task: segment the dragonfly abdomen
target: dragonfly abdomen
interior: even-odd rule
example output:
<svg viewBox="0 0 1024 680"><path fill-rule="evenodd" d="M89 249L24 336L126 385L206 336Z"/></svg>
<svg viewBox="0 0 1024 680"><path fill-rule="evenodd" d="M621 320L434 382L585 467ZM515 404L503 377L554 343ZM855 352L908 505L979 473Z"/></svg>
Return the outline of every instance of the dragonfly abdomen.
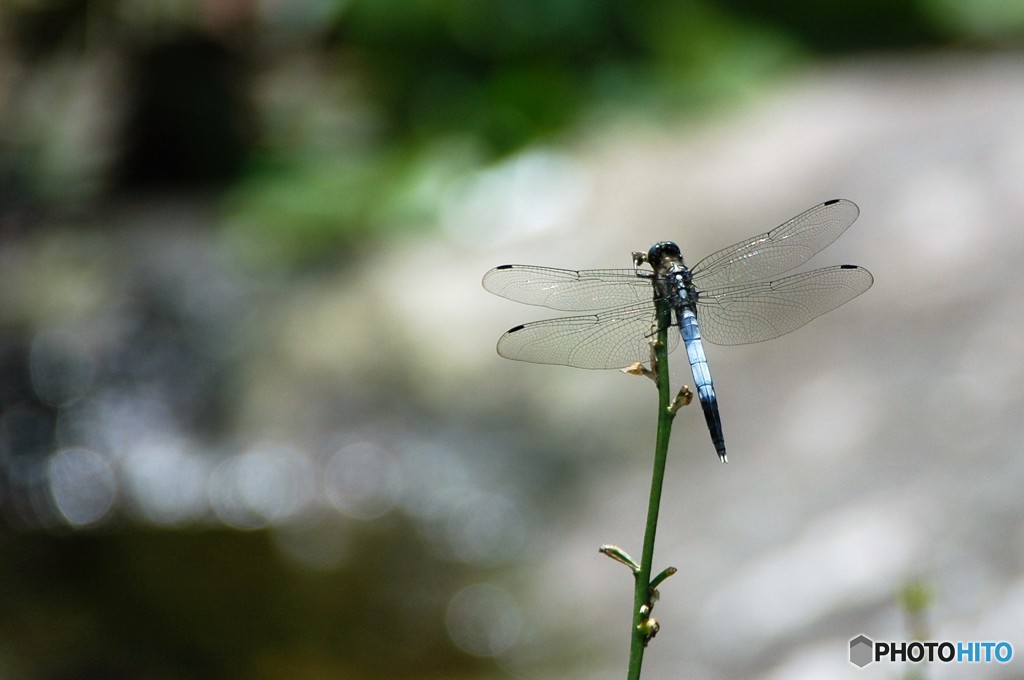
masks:
<svg viewBox="0 0 1024 680"><path fill-rule="evenodd" d="M683 306L679 317L680 329L682 334L698 395L709 431L716 450L722 462L727 462L723 431L713 384L703 346L700 330L695 313L689 306Z"/></svg>

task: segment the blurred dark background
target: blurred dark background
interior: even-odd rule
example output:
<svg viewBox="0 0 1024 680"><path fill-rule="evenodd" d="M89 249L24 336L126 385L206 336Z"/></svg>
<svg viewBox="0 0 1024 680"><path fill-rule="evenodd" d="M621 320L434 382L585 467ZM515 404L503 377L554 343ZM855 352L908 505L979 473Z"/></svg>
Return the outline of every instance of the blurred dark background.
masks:
<svg viewBox="0 0 1024 680"><path fill-rule="evenodd" d="M922 426L892 420L933 386L910 338L948 337L932 347L955 358L954 322L907 301L929 293L892 260L898 252L951 263L973 240L964 222L948 232L925 206L968 175L1000 197L956 203L966 224L999 213L1010 235L1019 224L1024 139L1019 134L1024 13L1016 2L655 0L196 0L185 2L6 0L0 14L0 678L618 678L625 666L630 581L595 551L606 540L640 549L652 390L613 375L503 364L492 353L497 334L532 313L483 296L478 279L488 267L521 258L563 267L623 267L631 250L668 237L705 252L763 230L835 194L859 201L868 223L843 253L876 271L875 301L891 323L872 325L867 301L825 336L832 351L782 353L781 367L808 364L799 403L812 404L833 360L861 409L861 447L815 471L849 494L851 509L876 502L870 483L850 484L843 465L909 475ZM715 542L687 545L727 494L769 493L722 485L712 454L696 434L687 439L681 514L677 624L651 647L678 650L652 664L652 677L797 677L821 675L822 642L868 632L853 626L900 618L891 594L908 578L941 579L942 558L922 569L893 566L885 587L799 610L791 629L746 632L778 650L754 660L737 657L708 624L755 606L749 591L716 592L685 564L714 564ZM761 576L780 564L779 545L802 545L812 509L789 505L772 532L719 515ZM790 473L792 460L753 453L773 437L742 439L768 416L735 398L726 418L761 481ZM993 592L1017 592L1024 556L980 561L972 584L993 575ZM727 379L778 356L773 349L714 355ZM899 185L952 158L976 159L977 168ZM984 237L1000 254L988 272L1009 270L1020 238ZM987 406L967 432L1008 432L1012 400L1003 421ZM1003 281L982 273L976 292L995 316ZM776 490L826 503L828 484L798 476L807 486ZM720 389L760 396L776 388L766 375ZM963 436L919 447L925 457L946 446L966 456L977 440ZM910 390L897 402L881 400L866 386L895 382ZM1020 506L993 505L1018 542ZM962 131L1006 130L1009 137L977 140ZM951 411L964 384L946 376ZM892 214L906 233L877 234ZM775 175L791 161L808 175ZM934 112L939 118L922 124L911 111ZM807 446L834 444L819 432ZM999 367L979 373L999 383Z"/></svg>

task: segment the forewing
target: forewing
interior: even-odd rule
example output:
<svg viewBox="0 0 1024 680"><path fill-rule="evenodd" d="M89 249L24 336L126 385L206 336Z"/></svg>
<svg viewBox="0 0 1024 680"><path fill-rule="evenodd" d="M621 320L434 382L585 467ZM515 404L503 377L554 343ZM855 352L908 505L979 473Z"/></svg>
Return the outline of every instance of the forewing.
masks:
<svg viewBox="0 0 1024 680"><path fill-rule="evenodd" d="M598 311L647 302L653 311L653 289L649 279L641 277L632 269L585 270L580 271L523 265L504 265L486 272L482 282L485 289L495 294L517 302L564 311Z"/></svg>
<svg viewBox="0 0 1024 680"><path fill-rule="evenodd" d="M535 363L564 365L578 368L597 369L622 368L636 362L648 363L650 359L650 339L653 332L654 314L645 305L614 309L600 314L552 319L530 323L515 327L500 337L497 347L498 353L507 358ZM669 333L669 351L678 343L677 334Z"/></svg>
<svg viewBox="0 0 1024 680"><path fill-rule="evenodd" d="M838 307L868 290L873 282L873 277L866 269L852 265L837 265L787 277L775 281L733 286L701 292L698 300L697 313L703 337L713 343L723 345L735 345L764 341L789 333L819 316Z"/></svg>
<svg viewBox="0 0 1024 680"><path fill-rule="evenodd" d="M694 285L701 291L772 278L799 266L839 237L858 217L859 209L853 202L843 199L833 199L804 212L772 230L713 253L691 268Z"/></svg>

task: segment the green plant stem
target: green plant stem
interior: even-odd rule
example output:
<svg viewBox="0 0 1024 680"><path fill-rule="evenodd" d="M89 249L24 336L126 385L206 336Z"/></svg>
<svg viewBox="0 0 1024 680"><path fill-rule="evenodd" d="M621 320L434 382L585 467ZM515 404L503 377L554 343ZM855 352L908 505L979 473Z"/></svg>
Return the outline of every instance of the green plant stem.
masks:
<svg viewBox="0 0 1024 680"><path fill-rule="evenodd" d="M650 587L655 541L669 440L674 413L669 409L671 397L667 345L667 334L671 326L671 308L659 301L657 305L658 329L655 357L658 392L658 418L656 447L644 540L639 570L635 575L635 585L629 662L627 680L639 680L646 645L649 639L640 628L645 618L642 607L650 604L651 596Z"/></svg>

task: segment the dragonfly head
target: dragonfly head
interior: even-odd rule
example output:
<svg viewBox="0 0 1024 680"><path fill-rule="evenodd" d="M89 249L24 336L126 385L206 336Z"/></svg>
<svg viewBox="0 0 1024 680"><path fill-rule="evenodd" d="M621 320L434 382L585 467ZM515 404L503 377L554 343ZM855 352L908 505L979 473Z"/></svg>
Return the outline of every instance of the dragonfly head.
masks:
<svg viewBox="0 0 1024 680"><path fill-rule="evenodd" d="M649 250L647 256L647 260L656 273L661 274L666 274L671 264L675 264L684 265L683 259L679 246L673 242L668 241L665 241L654 244Z"/></svg>

